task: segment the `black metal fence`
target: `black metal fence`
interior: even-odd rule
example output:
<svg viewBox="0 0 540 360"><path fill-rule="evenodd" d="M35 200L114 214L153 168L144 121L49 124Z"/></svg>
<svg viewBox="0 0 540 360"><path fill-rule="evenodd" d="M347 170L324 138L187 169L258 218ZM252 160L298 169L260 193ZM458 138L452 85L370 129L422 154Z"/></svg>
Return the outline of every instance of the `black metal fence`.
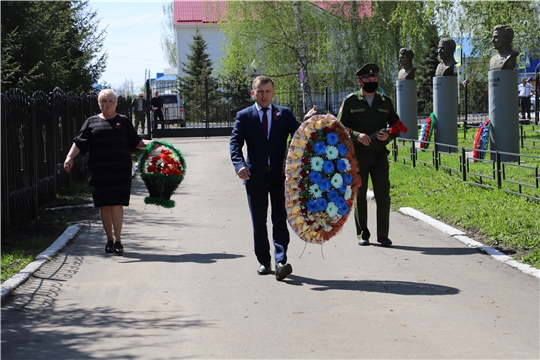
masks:
<svg viewBox="0 0 540 360"><path fill-rule="evenodd" d="M540 156L529 155L487 150L482 150L483 156L475 158L472 155L475 149L432 142L424 142L428 148L419 148L419 140L414 140L398 138L393 141L389 157L392 161L413 167L425 166L444 171L468 184L485 188L498 189L533 200L540 202L540 177L539 173L540 163ZM524 126L520 126L520 140L521 148L540 149L540 127L532 126L526 130ZM440 147L448 151L439 151ZM516 161L504 161L509 158Z"/></svg>
<svg viewBox="0 0 540 360"><path fill-rule="evenodd" d="M63 93L61 89L57 88L48 94L39 90L29 96L19 89L11 89L1 96L1 154L2 158L1 171L2 180L1 191L1 218L3 235L12 219L35 219L39 207L54 199L60 190L70 186L71 181L86 178L86 158L82 156L76 158L70 175L63 170L63 162L72 144L72 140L86 119L100 112L96 94L92 93L87 94ZM117 111L131 118L131 100L119 97Z"/></svg>

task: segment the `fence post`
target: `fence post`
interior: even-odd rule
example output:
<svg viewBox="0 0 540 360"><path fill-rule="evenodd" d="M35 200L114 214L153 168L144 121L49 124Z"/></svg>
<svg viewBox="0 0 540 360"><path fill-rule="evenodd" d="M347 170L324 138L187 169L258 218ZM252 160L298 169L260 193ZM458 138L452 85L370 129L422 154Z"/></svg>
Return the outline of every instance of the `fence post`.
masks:
<svg viewBox="0 0 540 360"><path fill-rule="evenodd" d="M416 144L416 140L413 139L411 142L411 148L410 150L412 163L412 167L415 168L416 166L416 159L417 155Z"/></svg>
<svg viewBox="0 0 540 360"><path fill-rule="evenodd" d="M329 90L327 85L325 88L325 107L328 113L330 113L329 96Z"/></svg>
<svg viewBox="0 0 540 360"><path fill-rule="evenodd" d="M150 85L150 80L146 78L145 86L147 103L148 105L146 109L146 120L147 124L146 128L148 133L148 137L147 141L152 139L153 125L153 121L151 118L151 114L152 114L150 110L151 108L151 99L152 97Z"/></svg>
<svg viewBox="0 0 540 360"><path fill-rule="evenodd" d="M210 123L209 114L209 107L208 88L208 77L205 77L205 99L206 125L206 138L209 138L209 121Z"/></svg>
<svg viewBox="0 0 540 360"><path fill-rule="evenodd" d="M497 174L497 185L498 189L500 189L502 188L501 169L501 162L500 155L498 150L496 150L495 153L496 170Z"/></svg>
<svg viewBox="0 0 540 360"><path fill-rule="evenodd" d="M437 144L435 141L434 145L433 158L434 166L437 171L439 170L438 152L438 149Z"/></svg>
<svg viewBox="0 0 540 360"><path fill-rule="evenodd" d="M466 177L467 167L466 152L464 147L462 147L461 150L461 162L462 180L463 182L467 182L466 181L467 175Z"/></svg>

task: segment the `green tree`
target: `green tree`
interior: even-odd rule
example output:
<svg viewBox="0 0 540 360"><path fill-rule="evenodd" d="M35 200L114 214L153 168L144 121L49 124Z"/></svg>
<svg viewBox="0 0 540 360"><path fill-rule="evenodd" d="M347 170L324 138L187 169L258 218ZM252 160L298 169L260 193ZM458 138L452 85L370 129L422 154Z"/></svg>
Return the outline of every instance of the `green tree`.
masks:
<svg viewBox="0 0 540 360"><path fill-rule="evenodd" d="M433 82L432 80L435 75L436 69L439 63L438 56L438 47L439 37L436 26L433 24L428 24L426 27L430 33L429 46L422 55L418 62L418 67L416 72L418 108L418 114L423 115L429 115L433 110Z"/></svg>
<svg viewBox="0 0 540 360"><path fill-rule="evenodd" d="M174 3L172 2L163 6L164 17L162 21L162 28L163 30L160 41L161 45L164 55L166 61L169 66L175 68L177 67L177 51L175 34L174 29L174 12L173 7Z"/></svg>
<svg viewBox="0 0 540 360"><path fill-rule="evenodd" d="M538 26L540 19L540 2L537 0L528 0L524 1L460 1L460 4L463 8L463 19L459 19L463 22L463 30L466 35L470 37L474 55L487 57L491 57L494 53L493 47L491 41L491 37L493 29L496 25L504 24L513 28L515 35L513 43L516 50L521 51L527 51L531 53L538 53L540 46L540 27Z"/></svg>
<svg viewBox="0 0 540 360"><path fill-rule="evenodd" d="M189 46L191 53L187 55L187 61L182 63L181 69L186 75L179 78L179 91L186 106L186 115L191 119L195 118L200 119L205 119L204 113L207 96L206 92L208 92L208 101L211 103L217 99L217 84L215 79L211 75L213 70L210 56L206 51L208 46L198 28L193 38L193 42Z"/></svg>
<svg viewBox="0 0 540 360"><path fill-rule="evenodd" d="M96 18L96 13L88 10L88 1L1 1L1 19L2 89L17 87L27 92L32 92L37 90L52 91L56 86L66 91L90 91L95 80L99 78L106 65L107 53L101 54L105 32L97 29L99 22Z"/></svg>
<svg viewBox="0 0 540 360"><path fill-rule="evenodd" d="M237 82L240 88L256 74L265 74L271 76L276 83L276 97L284 101L292 101L297 102L300 91L299 72L303 72L306 109L312 106L311 91L328 85L328 80L331 76L328 69L333 68L328 55L333 36L330 26L331 16L310 2L300 1L287 2L271 1L260 1L238 2L228 2L226 13L226 21L221 24L221 30L227 35L226 55L222 62L223 68L219 71ZM258 65L256 70L249 66L254 60Z"/></svg>

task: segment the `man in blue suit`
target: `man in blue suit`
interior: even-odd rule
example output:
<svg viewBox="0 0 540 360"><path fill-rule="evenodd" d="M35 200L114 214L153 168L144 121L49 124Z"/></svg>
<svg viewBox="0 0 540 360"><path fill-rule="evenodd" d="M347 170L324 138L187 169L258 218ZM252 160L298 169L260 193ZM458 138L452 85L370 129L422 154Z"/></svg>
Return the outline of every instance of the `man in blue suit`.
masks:
<svg viewBox="0 0 540 360"><path fill-rule="evenodd" d="M260 266L256 272L260 275L265 275L271 273L271 258L267 227L268 198L270 194L272 229L272 235L274 247L275 275L277 280L282 280L292 273L292 267L287 261L287 249L290 237L287 227L284 192L284 165L286 154L288 136L294 134L299 125L290 109L271 104L275 93L273 80L269 77L263 75L256 78L253 82L251 94L255 100L255 104L238 112L230 140L230 154L237 175L245 184L252 221L255 253ZM245 142L247 146L247 158L245 158L242 149Z"/></svg>

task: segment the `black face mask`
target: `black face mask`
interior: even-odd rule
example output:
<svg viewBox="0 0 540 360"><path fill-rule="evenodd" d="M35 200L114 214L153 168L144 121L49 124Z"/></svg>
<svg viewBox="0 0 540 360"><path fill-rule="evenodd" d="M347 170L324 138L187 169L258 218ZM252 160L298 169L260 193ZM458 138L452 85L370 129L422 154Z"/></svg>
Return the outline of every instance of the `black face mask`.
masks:
<svg viewBox="0 0 540 360"><path fill-rule="evenodd" d="M364 82L362 86L363 90L368 93L372 93L376 91L378 87L378 82Z"/></svg>

